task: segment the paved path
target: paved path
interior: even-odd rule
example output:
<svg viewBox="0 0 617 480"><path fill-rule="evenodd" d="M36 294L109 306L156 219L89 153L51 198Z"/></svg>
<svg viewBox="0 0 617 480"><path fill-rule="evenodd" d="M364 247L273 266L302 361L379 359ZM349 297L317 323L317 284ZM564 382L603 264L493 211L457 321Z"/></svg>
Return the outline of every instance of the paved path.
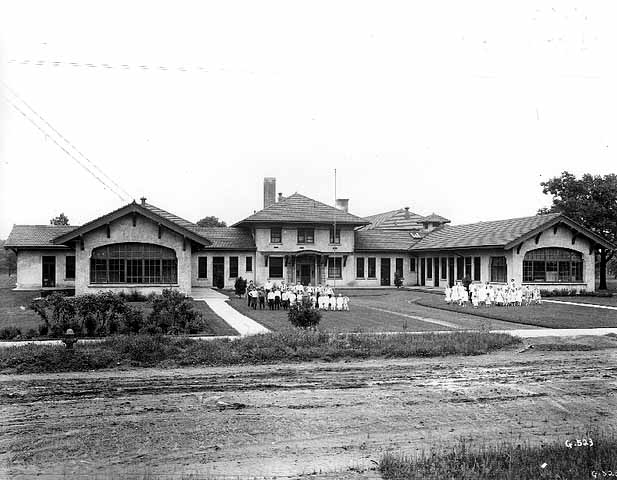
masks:
<svg viewBox="0 0 617 480"><path fill-rule="evenodd" d="M269 332L269 330L265 327L237 311L228 304L228 297L211 289L193 289L192 294L193 299L199 301L205 301L208 306L220 317L233 328L242 336L252 335Z"/></svg>
<svg viewBox="0 0 617 480"><path fill-rule="evenodd" d="M543 302L549 303L560 304L564 304L584 307L597 308L602 309L617 310L617 307L613 306L593 304L587 303L580 303L567 301L557 300L553 300L543 299Z"/></svg>
<svg viewBox="0 0 617 480"><path fill-rule="evenodd" d="M424 322L436 324L446 327L456 329L462 329L463 327L459 325L452 323L444 321L421 316L412 315L404 313L398 312L393 311L381 308L369 306L365 305L365 308L371 309L379 311L390 314L422 321Z"/></svg>

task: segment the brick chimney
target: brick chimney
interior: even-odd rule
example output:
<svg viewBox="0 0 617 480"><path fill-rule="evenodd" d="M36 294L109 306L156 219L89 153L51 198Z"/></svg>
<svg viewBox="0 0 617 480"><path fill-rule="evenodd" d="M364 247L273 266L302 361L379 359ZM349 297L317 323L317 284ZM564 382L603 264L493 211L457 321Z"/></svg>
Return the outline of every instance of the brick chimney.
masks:
<svg viewBox="0 0 617 480"><path fill-rule="evenodd" d="M144 206L145 206L147 198L143 196L139 199L141 200L141 205Z"/></svg>
<svg viewBox="0 0 617 480"><path fill-rule="evenodd" d="M335 207L340 210L345 211L343 212L348 213L349 201L349 199L336 199Z"/></svg>
<svg viewBox="0 0 617 480"><path fill-rule="evenodd" d="M284 195L280 192L278 194L278 200L276 201L280 202L286 198L282 196Z"/></svg>
<svg viewBox="0 0 617 480"><path fill-rule="evenodd" d="M264 209L275 203L276 199L276 177L264 177Z"/></svg>

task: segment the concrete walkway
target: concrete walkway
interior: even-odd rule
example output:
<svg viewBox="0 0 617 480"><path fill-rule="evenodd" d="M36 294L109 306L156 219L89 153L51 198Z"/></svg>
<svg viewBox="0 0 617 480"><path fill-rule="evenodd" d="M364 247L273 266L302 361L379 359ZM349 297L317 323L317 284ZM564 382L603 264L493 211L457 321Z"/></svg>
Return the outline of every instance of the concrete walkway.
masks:
<svg viewBox="0 0 617 480"><path fill-rule="evenodd" d="M250 318L242 314L233 308L227 303L229 299L227 296L208 288L201 289L192 289L192 295L193 299L199 301L203 301L220 317L233 328L242 336L252 335L270 332L267 328L256 322Z"/></svg>
<svg viewBox="0 0 617 480"><path fill-rule="evenodd" d="M617 307L613 306L595 304L587 303L581 303L559 300L552 300L544 299L541 301L548 303L561 304L579 306L584 307L597 308L602 309L617 310Z"/></svg>

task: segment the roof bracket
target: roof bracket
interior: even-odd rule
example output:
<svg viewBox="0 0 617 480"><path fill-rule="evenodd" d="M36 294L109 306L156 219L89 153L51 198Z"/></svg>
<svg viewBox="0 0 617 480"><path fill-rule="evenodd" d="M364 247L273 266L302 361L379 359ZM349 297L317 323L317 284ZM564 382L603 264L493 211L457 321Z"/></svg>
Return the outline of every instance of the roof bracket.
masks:
<svg viewBox="0 0 617 480"><path fill-rule="evenodd" d="M264 256L265 262L265 267L268 267L268 262L269 256L267 255Z"/></svg>
<svg viewBox="0 0 617 480"><path fill-rule="evenodd" d="M575 231L572 236L572 245L574 245L576 241L578 234L579 233Z"/></svg>
<svg viewBox="0 0 617 480"><path fill-rule="evenodd" d="M558 223L554 225L553 228L553 234L556 235L557 233L559 224Z"/></svg>
<svg viewBox="0 0 617 480"><path fill-rule="evenodd" d="M132 226L135 227L136 227L137 223L137 214L138 213L134 212L132 214Z"/></svg>
<svg viewBox="0 0 617 480"><path fill-rule="evenodd" d="M596 246L592 241L590 244L589 251L589 255L591 255L593 253Z"/></svg>
<svg viewBox="0 0 617 480"><path fill-rule="evenodd" d="M349 255L343 255L343 267L347 266L346 265L347 260L348 256Z"/></svg>
<svg viewBox="0 0 617 480"><path fill-rule="evenodd" d="M187 239L184 235L183 237L183 251L186 251L187 241Z"/></svg>
<svg viewBox="0 0 617 480"><path fill-rule="evenodd" d="M523 245L523 242L522 242L518 245L517 250L517 255L520 254L521 249Z"/></svg>
<svg viewBox="0 0 617 480"><path fill-rule="evenodd" d="M83 236L79 236L80 249L83 251L85 249Z"/></svg>
<svg viewBox="0 0 617 480"><path fill-rule="evenodd" d="M162 227L161 223L158 223L158 239L161 239L162 235Z"/></svg>
<svg viewBox="0 0 617 480"><path fill-rule="evenodd" d="M106 234L107 238L110 238L110 223L107 223L106 226Z"/></svg>
<svg viewBox="0 0 617 480"><path fill-rule="evenodd" d="M539 240L542 234L542 232L539 232L535 237L535 244L537 245L539 242Z"/></svg>

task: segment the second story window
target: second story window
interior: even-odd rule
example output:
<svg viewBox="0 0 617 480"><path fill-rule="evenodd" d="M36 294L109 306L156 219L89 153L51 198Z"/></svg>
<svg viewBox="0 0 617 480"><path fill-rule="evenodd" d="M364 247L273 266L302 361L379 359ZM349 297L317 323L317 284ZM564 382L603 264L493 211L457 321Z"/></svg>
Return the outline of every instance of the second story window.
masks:
<svg viewBox="0 0 617 480"><path fill-rule="evenodd" d="M314 243L314 229L304 228L299 228L297 231L297 243L301 244L308 243Z"/></svg>
<svg viewBox="0 0 617 480"><path fill-rule="evenodd" d="M336 228L336 232L333 227L330 227L330 243L333 244L340 244L340 228Z"/></svg>
<svg viewBox="0 0 617 480"><path fill-rule="evenodd" d="M274 227L270 229L271 236L270 241L272 243L281 243L282 239L282 231L281 227L275 228Z"/></svg>

